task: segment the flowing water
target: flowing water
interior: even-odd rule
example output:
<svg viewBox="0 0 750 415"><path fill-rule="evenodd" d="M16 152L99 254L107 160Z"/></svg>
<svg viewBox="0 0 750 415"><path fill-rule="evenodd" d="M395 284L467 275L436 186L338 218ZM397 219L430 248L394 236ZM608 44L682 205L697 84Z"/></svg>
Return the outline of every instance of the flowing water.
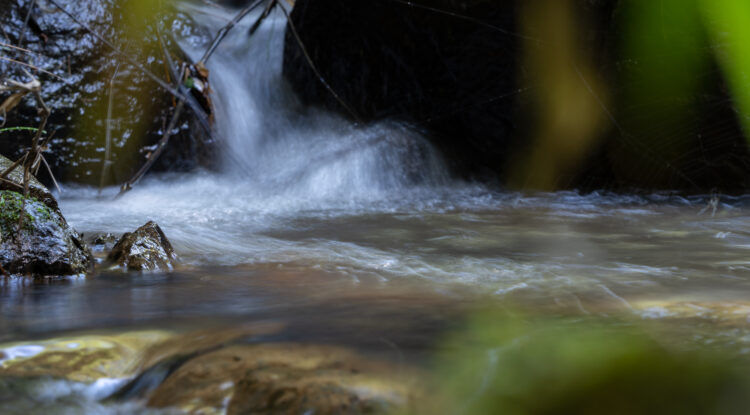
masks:
<svg viewBox="0 0 750 415"><path fill-rule="evenodd" d="M254 17L250 15L228 35L208 64L215 98L217 135L225 142L223 171L149 177L120 199L114 200L115 188L98 197L95 189L67 185L60 201L68 221L83 234L129 232L151 219L160 224L181 258L175 271L135 274L107 270L93 276L43 282L10 279L0 283L0 340L14 343L0 352L0 364L19 356L33 356L48 347L43 339L73 333L124 332L150 329L185 331L271 321L284 327L254 341L279 340L344 345L390 358L423 359L444 331L458 323L463 312L477 302L529 304L538 309L593 314L618 310L646 320L688 314L711 321L750 322L750 224L747 220L750 197L587 194L568 192L537 194L508 193L450 178L440 157L417 131L393 121L358 127L332 115L301 108L280 78L285 16L274 12L253 38L246 35ZM16 410L43 413L53 405L74 411L128 413L131 403L106 406L97 402L124 383L123 379L98 382L43 383L47 394L14 396ZM210 34L222 27L234 14L217 8L185 6L185 10ZM184 39L182 45L193 58L199 58L206 46L199 37ZM733 325L732 341L750 348L748 332ZM727 334L717 332L706 342Z"/></svg>

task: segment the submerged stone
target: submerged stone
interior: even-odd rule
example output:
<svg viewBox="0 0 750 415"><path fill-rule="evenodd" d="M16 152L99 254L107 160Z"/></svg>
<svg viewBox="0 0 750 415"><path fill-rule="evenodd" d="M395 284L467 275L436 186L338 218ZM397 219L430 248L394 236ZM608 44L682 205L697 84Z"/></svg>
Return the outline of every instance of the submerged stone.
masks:
<svg viewBox="0 0 750 415"><path fill-rule="evenodd" d="M413 404L421 393L417 387L419 374L411 368L403 366L395 367L386 362L365 357L345 348L323 345L289 344L259 344L230 346L195 358L187 362L167 378L154 392L148 402L149 406L160 408L180 408L192 413L263 414L304 413L335 414L387 413Z"/></svg>
<svg viewBox="0 0 750 415"><path fill-rule="evenodd" d="M85 273L91 265L91 254L79 234L69 226L59 211L33 196L25 197L20 193L0 189L0 262L7 273L37 276L55 276Z"/></svg>
<svg viewBox="0 0 750 415"><path fill-rule="evenodd" d="M131 270L149 271L154 270L169 270L173 268L177 259L171 244L159 226L154 221L150 221L133 232L124 234L114 247L108 256L108 260L116 265Z"/></svg>
<svg viewBox="0 0 750 415"><path fill-rule="evenodd" d="M115 392L100 402L109 405L138 401L152 408L170 413L206 414L283 413L349 414L391 412L412 407L424 397L424 373L407 364L397 364L342 347L328 345L285 343L245 344L246 339L278 333L280 326L273 324L251 324L237 327L181 332L145 330L131 332L69 336L46 340L0 344L0 398L3 391L3 381L16 388L25 387L21 382L37 382L36 390L41 391L45 380L82 382L92 385L109 385Z"/></svg>
<svg viewBox="0 0 750 415"><path fill-rule="evenodd" d="M111 251L114 247L118 240L114 234L110 233L101 233L103 234L98 234L88 237L87 241L92 248L93 251L98 252L107 251Z"/></svg>

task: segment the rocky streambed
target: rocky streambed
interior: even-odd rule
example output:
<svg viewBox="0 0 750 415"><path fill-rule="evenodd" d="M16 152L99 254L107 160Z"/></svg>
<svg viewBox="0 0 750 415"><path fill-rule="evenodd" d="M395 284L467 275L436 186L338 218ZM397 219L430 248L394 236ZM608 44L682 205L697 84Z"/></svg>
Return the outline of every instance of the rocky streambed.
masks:
<svg viewBox="0 0 750 415"><path fill-rule="evenodd" d="M193 119L179 121L161 166L173 173L149 176L120 198L116 187L95 188L69 182L122 183L152 154L176 102L141 72L125 66L61 11L41 1L11 3L1 26L12 42L20 39L26 10L31 10L26 45L41 56L35 64L54 75L41 86L54 107L48 130L59 129L48 153L53 173L66 179L59 201L33 179L28 198L21 196L17 172L2 190L2 265L11 276L0 278L0 412L29 415L55 413L508 413L581 413L713 410L719 413L744 413L750 334L748 197L682 193L514 192L455 178L482 177L503 181L513 155L505 150L524 146L525 117L516 115L540 98L525 78L515 84L525 34L558 39L542 26L515 21L516 6L500 9L491 1L438 1L440 8L460 7L462 18L429 10L428 2L379 2L371 6L335 0L299 0L291 16L321 73L367 124L354 124L319 107L342 111L308 65L280 10L273 11L251 37L262 7L235 25L200 72L210 74L216 140L201 141ZM182 2L162 16L134 20L127 7L139 2L82 1L65 4L79 20L125 47L137 36L136 56L151 72L170 77L168 59L199 61L213 36L237 15L211 2ZM684 138L704 137L700 131L722 132L698 153L691 191L708 190L720 175L727 189L745 188L746 152L723 89L698 103L725 115L673 126L691 128ZM609 184L685 185L676 164L652 166L653 157L618 151L624 147L607 138L568 183L605 187ZM580 4L598 25L610 27L622 2ZM628 131L659 134L660 112L636 120L614 113ZM7 116L11 126L37 125L38 114L30 99ZM585 42L606 64L612 42L591 34ZM104 176L107 126L114 137L111 177ZM220 164L219 172L177 170L203 165L202 156ZM627 58L620 67L602 66L608 77L631 73ZM592 93L578 82L576 90L591 104ZM109 95L113 97L113 117L104 115ZM23 150L21 135L13 145L7 154ZM542 62L566 75L571 67ZM531 51L547 50L544 41L531 44ZM602 127L603 138L621 135Z"/></svg>
<svg viewBox="0 0 750 415"><path fill-rule="evenodd" d="M273 326L252 325L245 328L237 327L231 329L181 333L155 330L106 335L80 335L39 342L33 346L4 345L0 357L0 394L3 398L3 409L12 413L37 406L44 400L34 396L12 396L13 390L30 393L29 383L37 382L39 388L55 389L55 385L42 379L50 377L72 389L89 385L88 397L81 393L79 404L70 404L70 395L47 400L48 409L60 411L89 407L104 411L108 408L124 410L126 404L147 408L161 409L160 413L226 414L262 413L381 413L411 405L422 396L419 375L415 369L364 356L344 348L324 345L280 343L247 344L254 338L273 333Z"/></svg>
<svg viewBox="0 0 750 415"><path fill-rule="evenodd" d="M95 252L107 255L97 261L84 237L69 226L58 206L58 202L49 190L31 175L28 196L17 188L23 188L23 174L20 167L12 171L8 178L0 184L0 248L0 266L6 278L17 277L52 278L86 274L94 271L96 267L120 267L130 270L165 270L172 269L176 261L175 253L169 241L156 223L149 222L131 233L126 233L106 252L99 248ZM0 155L0 170L4 171L14 164ZM88 239L99 247L103 245L102 236L93 235Z"/></svg>

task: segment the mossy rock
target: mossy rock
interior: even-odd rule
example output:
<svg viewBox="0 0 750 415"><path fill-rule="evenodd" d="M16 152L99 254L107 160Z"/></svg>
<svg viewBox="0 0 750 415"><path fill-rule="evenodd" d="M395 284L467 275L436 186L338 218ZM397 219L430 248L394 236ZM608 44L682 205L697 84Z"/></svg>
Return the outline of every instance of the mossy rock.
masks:
<svg viewBox="0 0 750 415"><path fill-rule="evenodd" d="M5 271L11 274L39 276L66 275L85 273L91 265L91 253L81 238L66 222L58 210L32 196L26 197L19 193L0 189L0 263Z"/></svg>

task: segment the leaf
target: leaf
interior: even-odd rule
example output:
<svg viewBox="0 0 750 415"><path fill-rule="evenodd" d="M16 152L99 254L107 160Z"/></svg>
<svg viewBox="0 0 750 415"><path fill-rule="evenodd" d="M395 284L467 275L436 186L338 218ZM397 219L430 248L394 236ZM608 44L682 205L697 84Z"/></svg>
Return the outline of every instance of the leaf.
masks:
<svg viewBox="0 0 750 415"><path fill-rule="evenodd" d="M202 62L197 62L194 66L196 70L200 75L203 79L208 79L209 75L209 71Z"/></svg>
<svg viewBox="0 0 750 415"><path fill-rule="evenodd" d="M24 91L25 92L17 92L8 97L0 106L0 113L5 113L9 112L17 106L28 92Z"/></svg>

